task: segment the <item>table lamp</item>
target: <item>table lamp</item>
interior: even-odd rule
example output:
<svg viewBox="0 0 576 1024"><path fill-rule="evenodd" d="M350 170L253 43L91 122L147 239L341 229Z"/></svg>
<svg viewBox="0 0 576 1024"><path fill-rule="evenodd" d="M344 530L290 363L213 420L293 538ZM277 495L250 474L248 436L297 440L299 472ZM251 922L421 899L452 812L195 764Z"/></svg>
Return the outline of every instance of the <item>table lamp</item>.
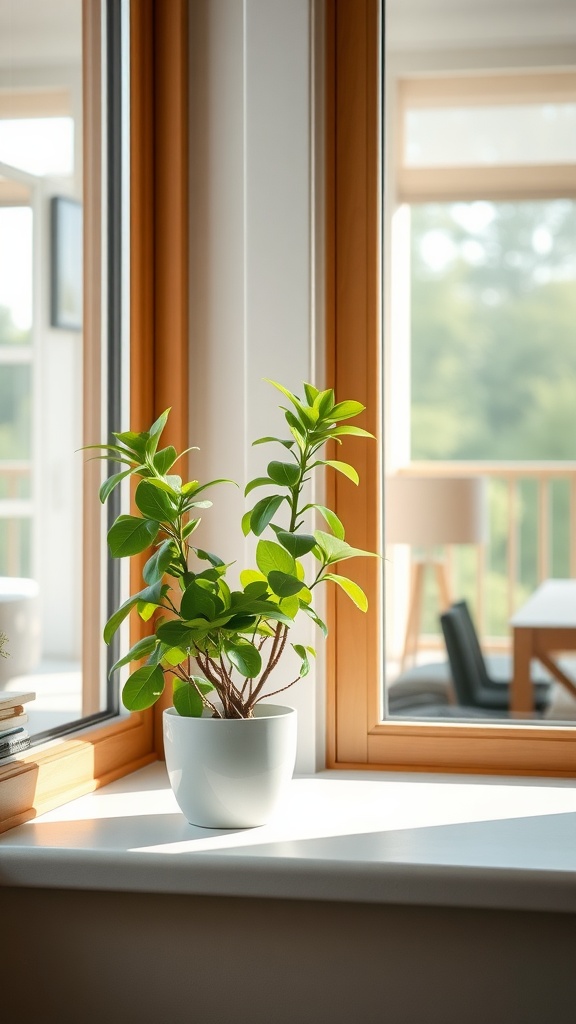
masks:
<svg viewBox="0 0 576 1024"><path fill-rule="evenodd" d="M406 544L426 549L425 558L412 560L410 594L406 632L401 665L402 670L409 655L415 655L418 649L425 574L429 567L434 573L439 601L439 613L449 606L453 599L450 591L445 562L432 557L431 549L438 546L485 543L486 537L486 491L484 477L449 477L417 476L397 474L386 478L385 501L385 543L390 544Z"/></svg>

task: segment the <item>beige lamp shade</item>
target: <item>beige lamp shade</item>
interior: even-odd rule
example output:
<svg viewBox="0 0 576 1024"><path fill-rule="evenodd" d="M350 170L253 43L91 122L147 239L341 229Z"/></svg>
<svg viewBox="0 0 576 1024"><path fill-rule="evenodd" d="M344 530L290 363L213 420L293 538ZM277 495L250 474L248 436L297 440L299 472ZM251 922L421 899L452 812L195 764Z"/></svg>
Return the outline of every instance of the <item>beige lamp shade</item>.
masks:
<svg viewBox="0 0 576 1024"><path fill-rule="evenodd" d="M486 537L486 495L485 480L480 477L441 478L437 477L392 475L386 478L385 491L385 543L402 543L421 546L469 544L485 543Z"/></svg>

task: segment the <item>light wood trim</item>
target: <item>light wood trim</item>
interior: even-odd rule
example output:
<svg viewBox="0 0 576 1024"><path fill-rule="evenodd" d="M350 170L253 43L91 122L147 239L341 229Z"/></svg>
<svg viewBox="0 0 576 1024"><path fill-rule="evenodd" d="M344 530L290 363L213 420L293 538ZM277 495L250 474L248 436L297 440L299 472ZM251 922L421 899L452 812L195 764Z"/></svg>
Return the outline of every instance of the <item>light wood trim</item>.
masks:
<svg viewBox="0 0 576 1024"><path fill-rule="evenodd" d="M569 542L570 552L570 575L576 578L576 472L571 477L569 483L569 521L571 526Z"/></svg>
<svg viewBox="0 0 576 1024"><path fill-rule="evenodd" d="M75 737L0 766L0 788L1 794L0 833L5 831L50 809L104 785L155 760L157 756L152 748L152 720L149 714L131 716L95 730L87 730Z"/></svg>
<svg viewBox="0 0 576 1024"><path fill-rule="evenodd" d="M379 286L378 93L369 85L378 73L378 3L374 0L336 0L328 5L333 32L327 68L337 67L337 80L328 83L328 91L333 97L332 153L327 153L327 164L332 177L334 226L327 262L333 282L328 299L335 305L327 310L328 340L332 381L338 399L355 398L368 407L361 423L378 436L377 411L379 407ZM370 704L377 691L369 691L362 681L379 676L380 652L378 609L379 567L375 559L365 559L351 564L350 573L368 595L370 610L365 617L340 594L335 595L331 621L332 647L331 655L335 678L349 684L335 692L333 677L329 682L329 720L335 723L336 740L330 739L328 747L340 759L365 761L367 756L367 725L376 709ZM330 483L338 511L347 529L347 536L351 544L368 550L378 549L378 494L380 483L380 463L377 443L355 439L342 446L339 457L353 460L362 481L359 488L339 476Z"/></svg>
<svg viewBox="0 0 576 1024"><path fill-rule="evenodd" d="M495 74L490 73L465 75L457 74L445 76L423 75L417 77L400 79L398 83L399 98L403 109L410 108L420 108L457 107L574 102L576 98L576 73L566 71L546 72Z"/></svg>
<svg viewBox="0 0 576 1024"><path fill-rule="evenodd" d="M68 89L60 88L49 89L43 87L36 89L24 89L12 88L8 91L0 90L0 119L8 119L58 117L72 116L71 97ZM95 0L94 7L97 14L100 8L100 0Z"/></svg>
<svg viewBox="0 0 576 1024"><path fill-rule="evenodd" d="M186 47L185 0L133 0L131 23L132 110L131 163L131 400L134 413L146 427L155 411L169 403L175 407L171 439L175 445L187 446L186 370L187 330L186 234L187 230L186 195L186 71L183 57ZM152 711L117 719L103 726L84 730L64 742L56 742L0 765L0 832L31 818L39 813L107 783L157 759ZM99 24L99 2L84 0L84 23L88 41L86 75L96 73L96 55L92 49ZM92 208L92 196L99 196L98 161L85 160L85 204L88 223L97 224L99 198ZM91 104L85 114L90 135L98 114L96 96L90 90ZM159 182L164 189L179 188L156 212ZM88 279L87 310L92 317L98 297ZM165 62L161 89L151 71L156 59ZM94 242L93 266L99 266L99 239L88 225L88 237ZM91 351L92 387L100 378L99 358ZM179 269L169 277L159 268L167 258ZM163 166L180 153L173 180ZM182 377L174 391L167 369L172 366ZM172 48L179 72L174 76L166 67ZM155 145L150 145L152 110L157 131ZM166 291L169 283L172 308L167 312ZM158 372L164 388L158 393L155 383ZM156 293L157 276L164 295L160 299ZM152 48L158 32L158 53ZM171 222L163 233L165 217ZM177 136L167 145L170 132ZM170 398L165 392L170 383ZM87 508L94 502L90 495Z"/></svg>
<svg viewBox="0 0 576 1024"><path fill-rule="evenodd" d="M327 255L328 276L327 305L329 382L343 398L349 394L365 402L368 408L367 425L373 429L379 422L378 370L380 341L378 331L378 253L372 245L378 220L379 184L374 150L378 136L378 120L369 116L378 108L378 55L377 2L330 0L327 4L327 39L328 94L327 119L334 118L326 137L328 199L334 190L334 203L328 202ZM360 580L369 591L370 611L366 621L348 604L339 598L329 617L332 649L328 687L328 763L329 767L504 774L576 776L575 728L510 725L428 724L382 723L380 713L380 657L376 636L380 629L378 581L373 562ZM379 469L376 448L365 444L360 469L364 485L355 491L339 482L335 491L337 512L348 526L352 543L371 548L378 542L377 515ZM470 472L470 466L449 464L450 473ZM530 476L530 465L518 464L518 476ZM574 467L564 463L557 466L559 476ZM502 468L502 476L510 476L510 465ZM358 465L358 447L350 455ZM428 471L442 472L436 463ZM482 464L474 464L474 471L481 472Z"/></svg>
<svg viewBox="0 0 576 1024"><path fill-rule="evenodd" d="M508 480L507 491L507 540L508 544L507 561L507 579L508 583L507 606L508 620L514 614L516 607L515 595L519 576L519 515L518 482L515 478Z"/></svg>
<svg viewBox="0 0 576 1024"><path fill-rule="evenodd" d="M335 264L336 242L336 164L335 157L336 133L336 0L327 0L325 8L324 45L325 50L324 61L325 80L324 85L325 113L324 134L325 158L325 298L325 323L326 341L325 362L327 387L335 381L336 268ZM337 758L336 743L336 652L335 633L333 628L328 637L326 647L326 667L328 684L326 706L326 754L327 764L334 764ZM335 623L335 588L326 588L326 604L327 622ZM326 481L326 501L331 508L335 507L334 478L330 475Z"/></svg>
<svg viewBox="0 0 576 1024"><path fill-rule="evenodd" d="M155 405L158 413L169 406L172 410L164 438L181 451L189 445L189 405L188 350L189 346L188 273L188 181L188 0L158 0L156 7L155 32L155 69L156 79L155 102L158 115L155 119L155 296ZM162 711L173 703L171 683L169 679L162 697L153 709L155 746L159 757L164 757ZM188 462L185 458L179 471L185 475Z"/></svg>
<svg viewBox="0 0 576 1024"><path fill-rule="evenodd" d="M31 196L30 187L22 182L0 178L0 207L17 206L26 206L30 205Z"/></svg>
<svg viewBox="0 0 576 1024"><path fill-rule="evenodd" d="M493 774L498 775L547 775L571 777L576 775L576 749L574 729L561 727L513 726L488 725L482 726L460 725L451 722L441 725L380 725L372 729L368 738L368 761L361 767L400 771L421 771Z"/></svg>
<svg viewBox="0 0 576 1024"><path fill-rule="evenodd" d="M510 201L528 198L535 199L576 198L576 164L554 164L530 165L513 166L433 167L418 168L398 167L397 185L399 202L418 203L445 201L488 199L499 201Z"/></svg>
<svg viewBox="0 0 576 1024"><path fill-rule="evenodd" d="M551 493L549 480L541 478L538 482L538 576L540 583L550 575L551 531Z"/></svg>
<svg viewBox="0 0 576 1024"><path fill-rule="evenodd" d="M131 64L132 90L139 97L132 118L132 151L139 155L133 183L140 201L133 207L132 318L132 412L139 429L147 427L166 407L172 410L162 441L183 451L188 445L188 8L186 0L149 0L139 6L138 17L132 20L133 50L140 56ZM153 710L156 751L162 757L162 710L173 702L169 681L164 694ZM142 560L134 559L131 566L133 591L141 587ZM133 640L140 625L134 616ZM141 636L149 629L142 624Z"/></svg>
<svg viewBox="0 0 576 1024"><path fill-rule="evenodd" d="M482 476L509 479L539 478L552 479L576 479L576 462L570 460L562 461L503 461L499 462L481 461L440 461L416 462L398 468L397 473L404 476L448 476L452 477L467 476Z"/></svg>

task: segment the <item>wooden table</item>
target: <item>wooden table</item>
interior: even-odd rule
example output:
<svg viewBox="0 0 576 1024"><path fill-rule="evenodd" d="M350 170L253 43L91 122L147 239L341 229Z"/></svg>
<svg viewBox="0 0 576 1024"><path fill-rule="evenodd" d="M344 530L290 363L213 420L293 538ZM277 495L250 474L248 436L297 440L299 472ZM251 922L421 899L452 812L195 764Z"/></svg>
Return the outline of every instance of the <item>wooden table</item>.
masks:
<svg viewBox="0 0 576 1024"><path fill-rule="evenodd" d="M559 666L553 655L562 651L576 650L576 579L550 579L543 582L512 618L514 657L514 670L511 694L511 711L520 713L532 711L534 706L533 690L530 679L530 664L532 658L537 658L553 676L576 697L576 685Z"/></svg>

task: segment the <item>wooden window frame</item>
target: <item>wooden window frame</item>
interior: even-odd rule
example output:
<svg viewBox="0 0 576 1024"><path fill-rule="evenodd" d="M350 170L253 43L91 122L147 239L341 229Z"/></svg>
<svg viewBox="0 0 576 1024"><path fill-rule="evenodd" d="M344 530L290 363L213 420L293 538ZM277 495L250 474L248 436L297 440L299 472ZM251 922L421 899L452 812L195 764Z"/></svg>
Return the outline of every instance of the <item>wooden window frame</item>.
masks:
<svg viewBox="0 0 576 1024"><path fill-rule="evenodd" d="M326 312L328 381L340 396L357 398L367 406L365 425L381 437L380 232L381 216L380 121L380 21L378 0L326 0ZM486 725L392 722L382 720L382 567L364 559L354 575L369 595L369 611L365 617L336 594L329 610L330 630L328 669L327 760L328 767L449 772L565 776L576 776L575 728L490 724ZM378 445L356 441L351 455L361 474L360 488L339 479L329 486L336 510L348 527L351 544L368 549L380 547L381 454Z"/></svg>
<svg viewBox="0 0 576 1024"><path fill-rule="evenodd" d="M142 430L165 408L172 407L166 442L185 449L188 442L188 211L188 55L187 0L132 0L130 12L130 359L131 425ZM0 765L0 832L146 765L161 755L160 708L117 718L99 726L82 729L64 741L53 741ZM85 323L90 325L85 356L86 376L91 382L91 395L85 411L85 431L96 421L99 403L100 353L96 339L100 337L100 153L99 149L100 107L101 0L83 0L85 262ZM89 585L84 588L97 604L87 605L83 662L101 664L101 642L94 629L99 599L95 583L97 567L93 566ZM100 524L94 489L98 482L88 462L85 483L85 549L89 550Z"/></svg>

